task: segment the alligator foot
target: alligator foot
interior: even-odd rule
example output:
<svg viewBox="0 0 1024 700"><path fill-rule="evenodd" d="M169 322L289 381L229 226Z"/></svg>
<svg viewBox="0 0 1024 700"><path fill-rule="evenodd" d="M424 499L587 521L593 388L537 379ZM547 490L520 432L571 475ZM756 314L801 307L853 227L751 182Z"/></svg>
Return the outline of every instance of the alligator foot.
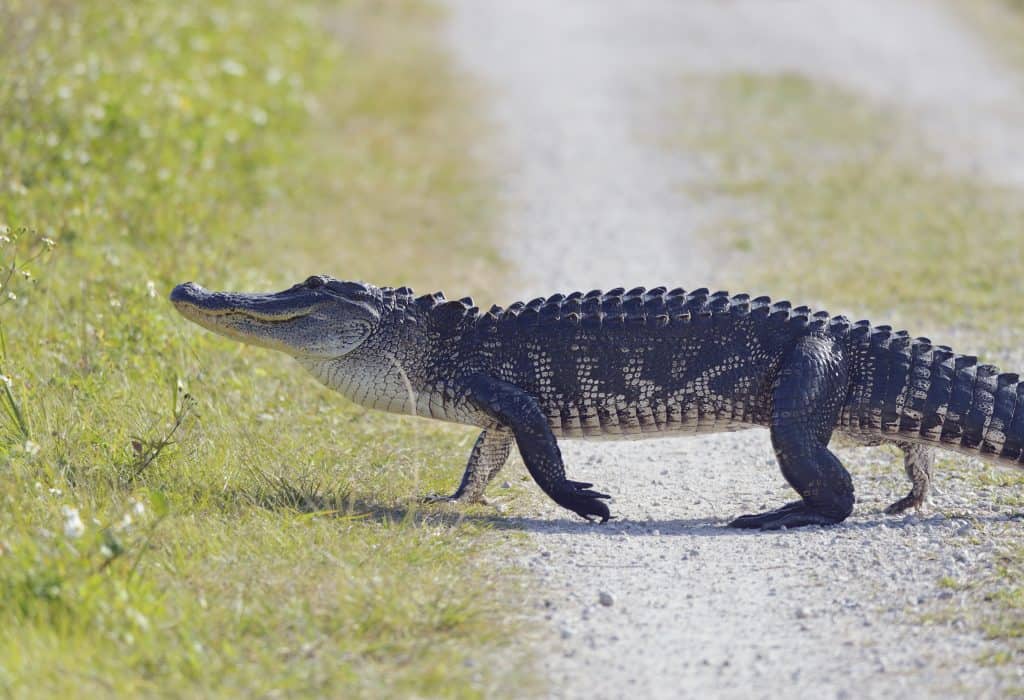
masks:
<svg viewBox="0 0 1024 700"><path fill-rule="evenodd" d="M926 499L922 496L917 496L913 493L911 493L888 506L884 512L891 515L899 514L909 509L913 508L919 510L923 508Z"/></svg>
<svg viewBox="0 0 1024 700"><path fill-rule="evenodd" d="M457 493L452 495L432 494L427 494L421 498L421 502L427 504L441 503L458 504L472 504L495 505L493 501L482 495L472 498Z"/></svg>
<svg viewBox="0 0 1024 700"><path fill-rule="evenodd" d="M775 530L783 527L790 528L811 525L831 525L842 521L845 517L836 517L828 515L814 509L803 501L795 501L775 510L757 514L749 514L741 516L729 523L730 527L745 529Z"/></svg>
<svg viewBox="0 0 1024 700"><path fill-rule="evenodd" d="M612 517L606 504L601 501L611 498L609 495L592 490L592 483L565 480L562 488L552 495L555 501L560 505L574 512L581 517L591 522L596 518L602 523L606 522Z"/></svg>

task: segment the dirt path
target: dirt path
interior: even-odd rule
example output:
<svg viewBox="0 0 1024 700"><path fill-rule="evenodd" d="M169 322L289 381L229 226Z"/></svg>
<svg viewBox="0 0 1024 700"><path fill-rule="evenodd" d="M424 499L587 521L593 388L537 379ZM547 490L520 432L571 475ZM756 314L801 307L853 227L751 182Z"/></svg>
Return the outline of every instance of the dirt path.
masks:
<svg viewBox="0 0 1024 700"><path fill-rule="evenodd" d="M746 534L721 527L729 517L789 501L764 431L632 443L564 443L569 472L616 495L611 507L622 519L601 527L581 523L544 500L520 523L534 534L535 551L525 562L536 574L538 617L546 621L551 647L545 662L558 697L937 697L955 693L991 697L1007 686L999 672L976 663L988 644L972 631L949 625L922 626L920 619L958 595L937 585L940 576L967 577L990 567L998 533L1020 528L1002 512L975 505L992 501L944 473L932 515L889 518L880 510L906 488L889 455L862 448L841 451L858 484L856 516L837 528ZM557 3L454 0L451 39L461 63L487 87L500 137L507 215L504 232L508 255L522 267L521 296L620 285L716 286L728 261L694 237L701 218L715 215L683 197L681 185L697 171L685 158L650 147L685 73L725 70L799 70L840 82L920 116L923 132L953 163L1001 180L1024 183L1021 98L1012 81L987 58L977 43L936 7L920 2L682 2L663 0L636 3L584 0ZM870 474L880 461L892 465L881 478Z"/></svg>

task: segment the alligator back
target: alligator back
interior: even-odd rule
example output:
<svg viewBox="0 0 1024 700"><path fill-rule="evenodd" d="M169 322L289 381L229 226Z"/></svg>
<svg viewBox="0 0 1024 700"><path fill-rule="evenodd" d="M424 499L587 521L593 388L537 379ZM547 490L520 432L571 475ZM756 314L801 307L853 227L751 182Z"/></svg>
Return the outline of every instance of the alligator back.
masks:
<svg viewBox="0 0 1024 700"><path fill-rule="evenodd" d="M791 340L807 331L808 323L825 318L809 319L809 309L792 309L787 301L772 305L772 300L698 289L690 292L660 287L557 295L503 308L493 306L477 323L478 346L489 373L536 396L556 435L571 437L643 437L676 432L712 432L766 423L770 410L770 386Z"/></svg>

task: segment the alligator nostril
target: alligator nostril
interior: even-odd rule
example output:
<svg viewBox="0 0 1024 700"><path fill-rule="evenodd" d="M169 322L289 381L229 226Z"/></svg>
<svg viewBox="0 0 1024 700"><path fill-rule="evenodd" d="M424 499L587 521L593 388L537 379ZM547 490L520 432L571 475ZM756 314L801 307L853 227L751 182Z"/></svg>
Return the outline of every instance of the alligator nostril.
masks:
<svg viewBox="0 0 1024 700"><path fill-rule="evenodd" d="M310 276L305 282L305 286L312 289L317 288L323 286L324 282L323 278L319 276Z"/></svg>

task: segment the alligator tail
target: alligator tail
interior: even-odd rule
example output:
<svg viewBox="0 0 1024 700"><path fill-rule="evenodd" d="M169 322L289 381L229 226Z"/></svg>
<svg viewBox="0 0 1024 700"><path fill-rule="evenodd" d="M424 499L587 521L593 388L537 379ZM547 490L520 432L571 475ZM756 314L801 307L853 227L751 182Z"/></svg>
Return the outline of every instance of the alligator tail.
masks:
<svg viewBox="0 0 1024 700"><path fill-rule="evenodd" d="M1015 373L1003 373L993 365L979 364L976 357L957 354L948 346L934 345L926 338L911 338L904 332L894 332L887 326L872 327L861 321L850 330L853 369L851 387L840 421L841 428L867 437L930 445L1024 467L1024 385Z"/></svg>

